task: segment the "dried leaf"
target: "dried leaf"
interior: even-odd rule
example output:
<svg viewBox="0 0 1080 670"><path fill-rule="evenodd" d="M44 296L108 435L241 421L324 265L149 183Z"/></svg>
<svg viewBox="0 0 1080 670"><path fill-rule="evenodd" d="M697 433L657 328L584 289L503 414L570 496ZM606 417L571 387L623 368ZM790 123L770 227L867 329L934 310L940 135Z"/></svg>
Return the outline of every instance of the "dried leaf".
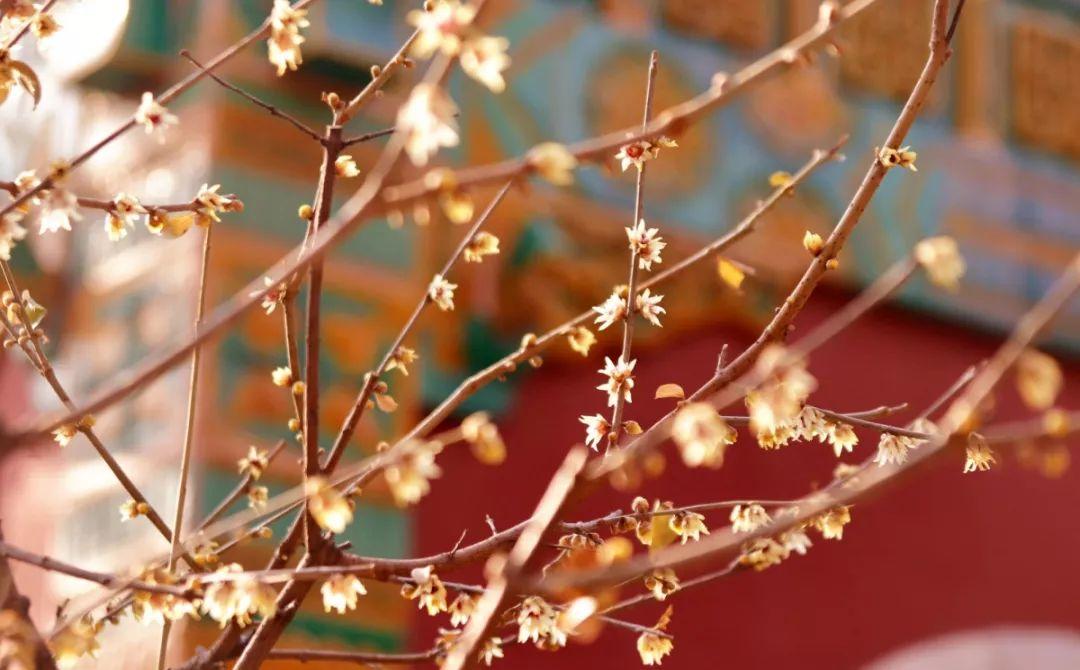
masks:
<svg viewBox="0 0 1080 670"><path fill-rule="evenodd" d="M16 82L32 96L34 108L39 104L41 96L41 86L40 81L36 73L27 63L20 61L12 61L8 64L14 75Z"/></svg>
<svg viewBox="0 0 1080 670"><path fill-rule="evenodd" d="M681 400L685 398L685 394L684 390L680 385L673 383L665 383L658 387L655 392L654 399L660 399L673 398Z"/></svg>
<svg viewBox="0 0 1080 670"><path fill-rule="evenodd" d="M722 281L735 290L740 290L746 274L737 266L731 262L719 256L717 262L717 272Z"/></svg>

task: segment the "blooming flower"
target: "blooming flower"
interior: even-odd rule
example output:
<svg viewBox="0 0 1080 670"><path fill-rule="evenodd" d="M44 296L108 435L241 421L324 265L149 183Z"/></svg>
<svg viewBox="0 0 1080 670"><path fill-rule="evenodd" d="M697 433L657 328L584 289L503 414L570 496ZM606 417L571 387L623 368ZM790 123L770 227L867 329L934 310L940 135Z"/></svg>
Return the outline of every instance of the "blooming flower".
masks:
<svg viewBox="0 0 1080 670"><path fill-rule="evenodd" d="M461 424L461 429L464 440L470 444L473 454L480 462L490 465L499 465L506 459L506 447L496 425L490 420L490 416L484 412L478 412L468 416Z"/></svg>
<svg viewBox="0 0 1080 670"><path fill-rule="evenodd" d="M619 291L615 291L600 305L592 307L592 311L598 314L594 321L598 326L598 330L604 330L625 317L626 302L625 298L619 295Z"/></svg>
<svg viewBox="0 0 1080 670"><path fill-rule="evenodd" d="M939 236L922 240L916 245L914 253L916 261L922 265L932 283L948 290L955 290L966 269L966 264L963 257L959 252L957 244L954 238L946 236Z"/></svg>
<svg viewBox="0 0 1080 670"><path fill-rule="evenodd" d="M95 658L100 646L96 638L101 628L101 624L95 624L87 615L70 623L51 638L48 643L50 651L58 667L64 669L74 667L84 655ZM32 664L27 668L34 668Z"/></svg>
<svg viewBox="0 0 1080 670"><path fill-rule="evenodd" d="M779 535L777 539L778 543L782 545L785 552L789 553L794 552L804 556L812 544L810 538L802 528L797 528L785 532Z"/></svg>
<svg viewBox="0 0 1080 670"><path fill-rule="evenodd" d="M483 256L490 255L495 255L499 253L499 238L492 234L484 231L480 231L470 240L463 251L463 257L466 262L473 262L478 263L482 262Z"/></svg>
<svg viewBox="0 0 1080 670"><path fill-rule="evenodd" d="M558 625L557 612L543 599L538 596L529 596L523 600L518 611L517 622L519 626L518 639L519 644L531 639L534 643L557 647L565 646L567 635Z"/></svg>
<svg viewBox="0 0 1080 670"><path fill-rule="evenodd" d="M261 307L268 316L273 313L278 305L283 303L287 293L287 288L284 282L272 288L273 284L273 280L268 276L264 276L263 281L263 285L269 289L262 298ZM248 295L253 297L263 292L261 291L255 291Z"/></svg>
<svg viewBox="0 0 1080 670"><path fill-rule="evenodd" d="M669 516L668 522L670 529L678 535L683 545L689 540L699 541L701 534L708 535L709 531L704 522L705 517L701 514L689 511L682 511Z"/></svg>
<svg viewBox="0 0 1080 670"><path fill-rule="evenodd" d="M757 571L761 571L778 564L789 554L781 544L772 538L758 538L747 543L743 547L743 553L740 559L741 563L751 566Z"/></svg>
<svg viewBox="0 0 1080 670"><path fill-rule="evenodd" d="M596 388L608 393L608 406L615 407L620 394L625 402L632 402L631 391L634 385L633 370L636 364L636 359L628 363L620 357L617 363L613 362L609 357L605 357L605 367L598 372L607 377L607 381Z"/></svg>
<svg viewBox="0 0 1080 670"><path fill-rule="evenodd" d="M17 242L23 240L27 234L27 230L21 225L22 213L17 210L14 210L0 217L0 259L7 261L11 260L11 253Z"/></svg>
<svg viewBox="0 0 1080 670"><path fill-rule="evenodd" d="M975 471L988 471L996 462L995 455L984 437L977 433L969 433L966 449L966 459L963 472L967 473Z"/></svg>
<svg viewBox="0 0 1080 670"><path fill-rule="evenodd" d="M431 300L443 311L449 311L454 309L454 292L458 285L448 282L441 274L436 274L429 285L428 294Z"/></svg>
<svg viewBox="0 0 1080 670"><path fill-rule="evenodd" d="M907 146L897 149L889 147L884 147L877 150L877 156L879 161L884 167L889 168L896 166L906 168L913 172L917 171L915 164L917 157L917 153L911 150L909 146Z"/></svg>
<svg viewBox="0 0 1080 670"><path fill-rule="evenodd" d="M250 486L247 491L248 504L250 509L260 510L267 505L269 492L267 487L263 486Z"/></svg>
<svg viewBox="0 0 1080 670"><path fill-rule="evenodd" d="M678 146L676 141L661 135L654 140L639 140L622 146L614 157L620 161L621 169L624 171L632 165L639 171L643 169L645 162L658 156L660 148L674 148Z"/></svg>
<svg viewBox="0 0 1080 670"><path fill-rule="evenodd" d="M286 366L281 366L274 369L271 374L274 385L281 387L286 387L291 385L293 381L293 377L291 369Z"/></svg>
<svg viewBox="0 0 1080 670"><path fill-rule="evenodd" d="M406 137L405 149L413 163L418 166L426 165L429 159L442 147L454 147L459 143L458 128L455 118L457 107L448 95L440 88L431 84L421 83L414 88L405 104L401 106L397 119L397 127Z"/></svg>
<svg viewBox="0 0 1080 670"><path fill-rule="evenodd" d="M636 296L636 306L639 313L654 326L663 327L658 317L666 312L665 308L661 307L660 304L664 297L663 295L650 295L650 289L647 288Z"/></svg>
<svg viewBox="0 0 1080 670"><path fill-rule="evenodd" d="M453 602L449 605L449 613L451 617L451 625L456 626L464 625L468 621L475 609L476 601L474 597L466 593L460 593Z"/></svg>
<svg viewBox="0 0 1080 670"><path fill-rule="evenodd" d="M583 326L579 326L572 329L567 335L568 342L572 350L586 357L592 345L596 342L596 338L592 331Z"/></svg>
<svg viewBox="0 0 1080 670"><path fill-rule="evenodd" d="M46 191L42 198L42 211L39 221L39 235L48 232L57 232L61 229L71 231L71 220L81 220L82 216L78 210L78 199L73 193L58 185Z"/></svg>
<svg viewBox="0 0 1080 670"><path fill-rule="evenodd" d="M417 600L419 609L426 609L430 616L434 616L440 612L447 611L447 591L440 579L433 571L433 566L413 569L411 573L412 584L403 584L401 592L404 597L411 600Z"/></svg>
<svg viewBox="0 0 1080 670"><path fill-rule="evenodd" d="M203 220L221 221L218 212L228 211L234 207L239 201L233 197L220 194L217 192L221 184L216 184L211 187L207 184L203 184L196 196L194 200L202 206L198 211Z"/></svg>
<svg viewBox="0 0 1080 670"><path fill-rule="evenodd" d="M608 420L603 416L599 414L591 416L581 415L578 420L586 426L586 437L585 444L589 446L595 451L597 451L601 441L607 436L610 430L610 426Z"/></svg>
<svg viewBox="0 0 1080 670"><path fill-rule="evenodd" d="M352 178L359 175L360 171L355 161L350 154L342 154L336 158L334 166L337 176L347 178Z"/></svg>
<svg viewBox="0 0 1080 670"><path fill-rule="evenodd" d="M744 532L748 533L753 532L771 522L771 518L765 509L760 504L749 504L745 506L741 504L735 505L730 514L730 520L732 524L732 531L736 533Z"/></svg>
<svg viewBox="0 0 1080 670"><path fill-rule="evenodd" d="M178 123L178 118L169 112L164 106L157 102L153 94L148 91L142 94L141 102L134 115L135 122L144 126L146 133L150 134L158 130L163 130Z"/></svg>
<svg viewBox="0 0 1080 670"><path fill-rule="evenodd" d="M638 269L650 271L653 263L662 263L661 252L667 245L658 234L658 228L647 228L643 218L633 228L627 227L626 231L630 248L638 257Z"/></svg>
<svg viewBox="0 0 1080 670"><path fill-rule="evenodd" d="M418 58L428 58L438 50L450 56L457 55L462 47L462 39L475 15L475 8L471 5L464 5L458 0L435 0L429 11L413 10L406 15L406 21L417 29L419 33L411 48L412 55Z"/></svg>
<svg viewBox="0 0 1080 670"><path fill-rule="evenodd" d="M269 463L268 458L268 452L251 445L248 450L247 455L239 460L237 464L239 474L249 476L253 479L259 479Z"/></svg>
<svg viewBox="0 0 1080 670"><path fill-rule="evenodd" d="M484 641L478 653L478 659L486 665L490 667L494 658L504 658L504 653L502 647L502 640L498 637L491 637Z"/></svg>
<svg viewBox="0 0 1080 670"><path fill-rule="evenodd" d="M60 426L53 431L53 440L61 447L66 447L78 432L76 426L69 424L65 424Z"/></svg>
<svg viewBox="0 0 1080 670"><path fill-rule="evenodd" d="M541 177L553 184L563 186L571 184L574 180L573 171L578 166L578 160L566 147L558 143L546 142L535 146L529 152L527 156L529 163Z"/></svg>
<svg viewBox="0 0 1080 670"><path fill-rule="evenodd" d="M300 30L311 25L306 17L306 10L292 8L288 0L275 0L270 16L271 24L271 33L268 43L268 56L270 61L276 68L277 75L282 76L288 70L295 71L302 62L302 56L300 46L306 39L300 35Z"/></svg>
<svg viewBox="0 0 1080 670"><path fill-rule="evenodd" d="M494 93L501 93L506 87L502 72L510 66L510 59L506 52L509 46L508 40L502 37L478 36L466 40L460 55L460 64L465 73L481 83Z"/></svg>
<svg viewBox="0 0 1080 670"><path fill-rule="evenodd" d="M415 350L402 345L396 348L386 366L385 371L388 372L395 369L400 370L403 375L408 376L409 372L407 366L415 362L419 357Z"/></svg>
<svg viewBox="0 0 1080 670"><path fill-rule="evenodd" d="M325 478L316 476L306 478L305 487L308 511L319 526L334 533L341 533L353 518L353 508L347 498L339 491L330 485Z"/></svg>
<svg viewBox="0 0 1080 670"><path fill-rule="evenodd" d="M1034 410L1046 410L1052 407L1060 392L1063 385L1063 374L1055 359L1048 355L1033 349L1027 349L1018 358L1015 367L1017 389L1024 403Z"/></svg>
<svg viewBox="0 0 1080 670"><path fill-rule="evenodd" d="M854 447L858 444L858 438L852 426L842 423L829 423L829 429L828 440L834 448L834 453L838 459L844 451L852 452Z"/></svg>
<svg viewBox="0 0 1080 670"><path fill-rule="evenodd" d="M643 633L638 637L636 645L638 652L643 664L647 666L661 665L664 657L671 653L673 646L672 640L652 633Z"/></svg>
<svg viewBox="0 0 1080 670"><path fill-rule="evenodd" d="M834 539L838 540L842 539L844 526L851 521L850 510L849 506L839 506L828 511L817 517L813 520L813 524L825 539Z"/></svg>
<svg viewBox="0 0 1080 670"><path fill-rule="evenodd" d="M409 454L385 469L384 475L398 506L414 504L430 491L430 480L440 477L442 472L435 462L435 457L441 445L434 441L414 448Z"/></svg>
<svg viewBox="0 0 1080 670"><path fill-rule="evenodd" d="M918 441L910 437L885 432L879 437L878 451L873 461L882 467L890 463L901 464L907 460L909 451L918 446Z"/></svg>
<svg viewBox="0 0 1080 670"><path fill-rule="evenodd" d="M329 612L335 609L339 614L343 614L348 610L352 610L356 608L358 596L367 594L366 588L355 575L339 574L330 576L322 585L320 591L323 601L324 611Z"/></svg>
<svg viewBox="0 0 1080 670"><path fill-rule="evenodd" d="M690 403L679 409L675 416L672 426L672 437L678 448L685 464L689 467L698 467L703 465L713 468L722 466L726 447L734 443L736 436L735 431L728 426L712 406L706 403Z"/></svg>
<svg viewBox="0 0 1080 670"><path fill-rule="evenodd" d="M654 570L646 576L644 580L645 588L651 592L656 600L660 601L664 601L666 597L680 588L680 581L673 569L668 568Z"/></svg>

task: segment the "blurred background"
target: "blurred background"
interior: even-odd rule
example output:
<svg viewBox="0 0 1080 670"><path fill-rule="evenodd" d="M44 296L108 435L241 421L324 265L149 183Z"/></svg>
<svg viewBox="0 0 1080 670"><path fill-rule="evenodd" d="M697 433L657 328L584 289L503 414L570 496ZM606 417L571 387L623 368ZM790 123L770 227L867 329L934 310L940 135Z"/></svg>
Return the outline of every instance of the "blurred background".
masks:
<svg viewBox="0 0 1080 670"><path fill-rule="evenodd" d="M822 383L815 402L842 412L910 401L900 423L917 414L970 365L985 357L1080 248L1080 7L1074 0L968 0L952 59L908 140L919 153L919 173L890 174L840 260L840 273L812 299L796 326L805 333L927 234L955 235L970 267L960 291L946 295L920 279L816 354L811 367ZM962 477L963 454L949 454L855 508L842 543L827 542L763 574L739 574L673 597L675 648L668 667L941 668L1080 668L1080 520L1074 513L1080 481L1065 443L1043 441L998 453L999 468ZM929 0L882 0L839 34L840 58L825 57L757 87L692 129L649 171L646 219L669 240L668 263L722 234L769 192L768 175L798 166L848 133L847 162L825 166L729 254L757 270L737 292L720 282L711 263L662 287L668 314L663 329L639 329L637 391L627 416L644 424L668 411L670 401L651 401L654 386L671 381L693 389L710 374L720 348L748 345L806 264L802 232L831 230L926 58ZM461 110L462 145L438 158L454 166L518 155L541 140L572 141L639 122L649 50L660 50L657 109L685 99L810 26L817 17L817 0L490 0L484 28L512 41L508 91L495 96L460 75L449 86ZM633 174L588 167L572 188L515 190L492 218L503 252L450 278L461 285L455 312L426 314L412 345L422 354L418 372L392 381L398 411L364 419L349 457L356 458L404 431L471 372L516 348L523 332L541 332L600 302L625 278L625 227L632 217ZM191 70L180 48L204 61L263 21L270 0L59 0L55 14L63 28L40 48L27 39L18 55L41 72L44 94L38 109L14 94L0 109L0 179L74 155L131 115L143 90L159 91ZM207 80L170 105L182 122L162 144L136 131L111 144L72 177L72 191L101 198L127 191L146 202L186 202L204 181L238 195L247 207L218 225L210 265L209 305L225 300L300 241L305 228L294 212L312 197L319 158L315 147L292 128ZM556 346L539 369L526 369L479 392L464 409L493 411L511 448L505 465L489 469L458 449L439 458L446 473L418 508L400 510L378 485L366 491L346 538L363 555L420 556L477 539L526 517L567 448L583 438L577 416L604 409L595 371L619 344L609 330L587 359ZM181 341L192 328L200 236L166 240L139 229L117 244L106 239L98 212L88 211L73 235L31 235L12 260L24 284L46 306L56 368L77 401L146 355ZM462 233L435 209L406 213L404 228L372 220L329 258L324 304L323 425L339 425L358 388ZM62 452L52 442L0 452L0 516L8 542L92 568L115 571L167 547L147 522L120 523L117 507L126 497L86 442L78 438ZM269 383L269 370L284 363L280 320L255 311L209 349L200 393L191 519L202 518L236 484L236 460L253 444L266 448L287 437L288 397ZM312 6L302 69L277 79L260 43L223 67L221 75L318 127L327 120L320 92L356 93L409 33L402 17L416 3L321 0ZM775 454L742 441L719 472L688 472L675 459L630 490L606 490L579 510L582 519L627 506L636 493L687 504L722 499L796 497L828 481L837 460L825 446L797 445ZM165 517L172 517L188 374L185 365L98 419L102 438ZM288 630L285 645L399 650L428 648L438 625L385 585L370 583L356 613L325 616L318 601L309 603ZM506 667L635 667L634 635L609 628L600 640L552 655L522 647L507 650ZM0 364L0 422L12 430L59 406L16 352L4 351ZM98 668L146 668L155 656L159 631L127 620L104 633ZM1080 302L1076 301L1040 344L1061 359L1066 371L1065 407L1080 408ZM85 591L84 583L17 566L20 588L34 599L34 618L48 629L58 604ZM353 125L358 132L388 127L417 70L396 79ZM218 632L210 621L181 626L171 650L178 661ZM272 493L296 485L298 470L289 450L266 475ZM250 541L226 558L255 567L269 556L273 541ZM1025 417L1008 383L994 406L996 420ZM654 602L626 612L635 621L652 624L664 607ZM353 147L362 170L373 164L381 140ZM863 435L860 459L876 442Z"/></svg>

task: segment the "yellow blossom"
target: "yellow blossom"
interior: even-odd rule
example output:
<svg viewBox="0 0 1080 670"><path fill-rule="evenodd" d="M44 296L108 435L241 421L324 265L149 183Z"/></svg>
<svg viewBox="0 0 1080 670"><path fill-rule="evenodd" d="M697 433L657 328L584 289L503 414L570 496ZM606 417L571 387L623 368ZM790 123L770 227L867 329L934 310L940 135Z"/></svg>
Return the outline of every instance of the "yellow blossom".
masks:
<svg viewBox="0 0 1080 670"><path fill-rule="evenodd" d="M437 51L452 56L457 55L461 49L463 37L467 31L475 15L475 8L471 5L462 3L458 0L434 0L429 10L411 10L406 16L406 21L418 30L418 35L411 48L411 54L418 58L428 58Z"/></svg>
<svg viewBox="0 0 1080 670"><path fill-rule="evenodd" d="M736 504L733 508L730 514L730 520L732 524L732 531L736 533L744 532L748 533L753 532L771 522L771 518L765 509L760 504L747 504L749 505Z"/></svg>
<svg viewBox="0 0 1080 670"><path fill-rule="evenodd" d="M443 311L450 311L454 309L454 292L459 285L448 282L441 274L436 274L429 285L428 290L428 297Z"/></svg>
<svg viewBox="0 0 1080 670"><path fill-rule="evenodd" d="M474 611L476 605L476 601L474 597L466 593L460 593L454 601L449 605L449 613L451 617L451 625L456 626L460 626L466 624Z"/></svg>
<svg viewBox="0 0 1080 670"><path fill-rule="evenodd" d="M268 43L268 56L270 61L275 67L278 76L282 76L288 70L295 70L302 62L302 55L299 47L306 39L300 35L300 29L310 25L306 17L306 10L298 9L293 9L288 0L275 0L270 16L271 22L271 33Z"/></svg>
<svg viewBox="0 0 1080 670"><path fill-rule="evenodd" d="M789 554L782 545L772 538L758 538L747 543L743 547L743 552L739 562L752 567L757 571L761 571L778 564Z"/></svg>
<svg viewBox="0 0 1080 670"><path fill-rule="evenodd" d="M433 441L415 446L403 457L385 469L384 475L397 504L403 506L416 503L430 491L430 480L440 477L442 472L435 462L435 457L443 446L438 442Z"/></svg>
<svg viewBox="0 0 1080 670"><path fill-rule="evenodd" d="M317 476L309 477L305 483L308 511L319 526L334 533L341 533L353 518L353 509L347 498L339 491L330 485L325 478Z"/></svg>
<svg viewBox="0 0 1080 670"><path fill-rule="evenodd" d="M527 157L529 163L541 177L553 184L561 186L569 185L574 182L573 172L578 165L578 160L564 145L552 142L546 142L533 147L529 152Z"/></svg>
<svg viewBox="0 0 1080 670"><path fill-rule="evenodd" d="M844 526L851 521L850 510L849 506L838 506L820 515L813 520L813 525L822 535L826 539L834 539L838 540L842 539Z"/></svg>
<svg viewBox="0 0 1080 670"><path fill-rule="evenodd" d="M415 362L419 357L414 349L409 348L402 345L397 348L392 355L386 366L385 371L388 372L395 369L399 370L403 375L408 376L409 372L407 366Z"/></svg>
<svg viewBox="0 0 1080 670"><path fill-rule="evenodd" d="M502 640L498 637L491 637L484 641L478 653L478 659L487 666L491 666L495 658L504 658L504 653L502 647Z"/></svg>
<svg viewBox="0 0 1080 670"><path fill-rule="evenodd" d="M592 345L596 342L596 338L592 331L583 326L579 326L572 329L567 335L568 342L572 350L586 357Z"/></svg>
<svg viewBox="0 0 1080 670"><path fill-rule="evenodd" d="M427 567L412 569L411 574L412 583L402 585L401 593L405 598L418 601L418 607L426 610L429 615L433 616L448 609L446 589L439 577L434 573L432 565Z"/></svg>
<svg viewBox="0 0 1080 670"><path fill-rule="evenodd" d="M913 172L917 171L915 164L917 157L917 153L906 146L898 149L888 147L884 147L877 150L877 157L880 163L886 168L890 168L896 166L906 168Z"/></svg>
<svg viewBox="0 0 1080 670"><path fill-rule="evenodd" d="M360 171L355 161L350 154L342 154L336 158L334 166L337 176L347 178L352 178L359 175Z"/></svg>
<svg viewBox="0 0 1080 670"><path fill-rule="evenodd" d="M268 453L266 450L261 450L253 445L250 445L246 456L240 459L237 464L239 474L249 476L253 479L259 479L269 464Z"/></svg>
<svg viewBox="0 0 1080 670"><path fill-rule="evenodd" d="M706 466L712 468L718 468L722 465L726 448L735 442L736 432L727 425L712 406L706 403L691 403L678 410L672 425L672 437L679 450L685 464L689 467Z"/></svg>
<svg viewBox="0 0 1080 670"><path fill-rule="evenodd" d="M293 381L292 371L289 367L281 366L274 369L271 374L274 385L281 387L287 387L292 385Z"/></svg>
<svg viewBox="0 0 1080 670"><path fill-rule="evenodd" d="M607 377L607 381L596 388L605 392L608 397L608 406L615 407L619 396L627 403L632 402L631 392L634 385L633 370L636 364L636 359L628 363L620 357L617 363L613 362L610 358L605 357L605 367L598 372Z"/></svg>
<svg viewBox="0 0 1080 670"><path fill-rule="evenodd" d="M824 239L818 234L807 230L804 235L802 242L803 246L811 255L815 256L819 255L824 247Z"/></svg>
<svg viewBox="0 0 1080 670"><path fill-rule="evenodd" d="M1053 406L1063 386L1063 374L1057 362L1051 356L1033 349L1027 349L1018 357L1015 368L1017 389L1025 404L1035 410L1046 410Z"/></svg>
<svg viewBox="0 0 1080 670"><path fill-rule="evenodd" d="M709 531L704 522L704 516L695 512L685 511L669 515L668 523L670 528L681 539L681 544L685 544L689 540L699 541L701 535L708 535Z"/></svg>
<svg viewBox="0 0 1080 670"><path fill-rule="evenodd" d="M644 584L646 589L651 592L654 598L659 601L664 601L668 596L676 591L680 588L680 581L673 569L668 568L654 570L644 577Z"/></svg>
<svg viewBox="0 0 1080 670"><path fill-rule="evenodd" d="M603 416L598 413L592 416L584 415L579 416L579 421L586 426L586 435L585 444L590 447L595 451L597 451L602 440L607 437L610 430L610 426L608 420Z"/></svg>
<svg viewBox="0 0 1080 670"><path fill-rule="evenodd" d="M78 432L76 426L69 424L64 424L54 430L53 435L54 441L61 447L66 447Z"/></svg>
<svg viewBox="0 0 1080 670"><path fill-rule="evenodd" d="M64 669L71 668L75 666L84 655L95 659L100 646L96 638L101 628L100 624L93 623L89 617L85 617L70 623L49 640L49 648L58 667Z"/></svg>
<svg viewBox="0 0 1080 670"><path fill-rule="evenodd" d="M650 270L653 263L662 263L661 252L667 245L658 234L658 228L647 228L643 218L632 228L625 228L631 251L637 254L639 270Z"/></svg>
<svg viewBox="0 0 1080 670"><path fill-rule="evenodd" d="M158 130L163 130L178 123L178 118L173 114L169 113L165 107L156 101L154 94L148 91L142 94L141 102L134 115L135 122L144 126L146 133L151 134Z"/></svg>
<svg viewBox="0 0 1080 670"><path fill-rule="evenodd" d="M366 588L355 575L342 574L332 576L325 581L320 589L324 607L324 611L329 612L335 609L339 614L343 614L348 610L352 610L356 608L358 596L367 594Z"/></svg>
<svg viewBox="0 0 1080 670"><path fill-rule="evenodd" d="M988 471L996 462L995 455L985 438L981 435L977 433L969 433L966 449L966 459L963 472L967 473L975 471Z"/></svg>
<svg viewBox="0 0 1080 670"><path fill-rule="evenodd" d="M517 639L519 643L531 641L537 644L552 647L560 647L565 646L568 634L559 627L557 612L543 599L538 596L529 596L522 601L518 611L517 621L519 628Z"/></svg>
<svg viewBox="0 0 1080 670"><path fill-rule="evenodd" d="M506 447L495 424L491 422L489 415L483 412L478 412L469 416L462 422L461 427L463 437L471 446L474 456L481 462L488 465L499 465L506 459Z"/></svg>
<svg viewBox="0 0 1080 670"><path fill-rule="evenodd" d="M922 240L916 245L914 253L916 261L922 265L932 283L948 290L955 290L966 269L966 264L963 257L959 252L955 239L947 236L939 236Z"/></svg>
<svg viewBox="0 0 1080 670"><path fill-rule="evenodd" d="M481 83L494 93L499 93L505 90L506 85L502 73L510 66L510 59L506 52L509 46L509 42L506 38L480 35L466 40L460 54L460 63L464 72L474 79Z"/></svg>
<svg viewBox="0 0 1080 670"><path fill-rule="evenodd" d="M466 246L463 252L463 257L466 262L473 262L478 263L482 262L483 256L490 255L495 255L499 253L499 238L492 234L484 231L481 231L476 234Z"/></svg>
<svg viewBox="0 0 1080 670"><path fill-rule="evenodd" d="M448 219L455 224L463 224L469 222L474 216L474 205L472 200L465 192L458 190L450 190L440 194L439 202ZM475 257L471 261L468 249L466 249L465 258L467 262L479 262L479 258ZM496 241L496 250L497 254L497 238ZM487 235L489 233L481 233Z"/></svg>
<svg viewBox="0 0 1080 670"><path fill-rule="evenodd" d="M459 141L456 119L457 107L448 95L436 85L421 83L415 87L404 105L400 108L397 118L397 128L405 135L406 141L405 149L413 163L418 166L426 165L429 159L442 147L456 146Z"/></svg>

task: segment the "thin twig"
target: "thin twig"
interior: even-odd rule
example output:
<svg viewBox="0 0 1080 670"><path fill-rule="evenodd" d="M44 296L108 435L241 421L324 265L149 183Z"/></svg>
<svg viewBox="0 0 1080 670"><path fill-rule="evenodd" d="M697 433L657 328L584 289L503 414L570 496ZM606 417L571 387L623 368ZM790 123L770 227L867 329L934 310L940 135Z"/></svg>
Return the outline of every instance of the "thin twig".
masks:
<svg viewBox="0 0 1080 670"><path fill-rule="evenodd" d="M213 80L225 88L238 94L257 106L262 108L272 115L285 120L298 130L321 144L325 140L322 136L294 117L275 106L262 100L250 93L209 71L198 61L192 55L187 49L182 49L179 54L198 68L203 71Z"/></svg>

